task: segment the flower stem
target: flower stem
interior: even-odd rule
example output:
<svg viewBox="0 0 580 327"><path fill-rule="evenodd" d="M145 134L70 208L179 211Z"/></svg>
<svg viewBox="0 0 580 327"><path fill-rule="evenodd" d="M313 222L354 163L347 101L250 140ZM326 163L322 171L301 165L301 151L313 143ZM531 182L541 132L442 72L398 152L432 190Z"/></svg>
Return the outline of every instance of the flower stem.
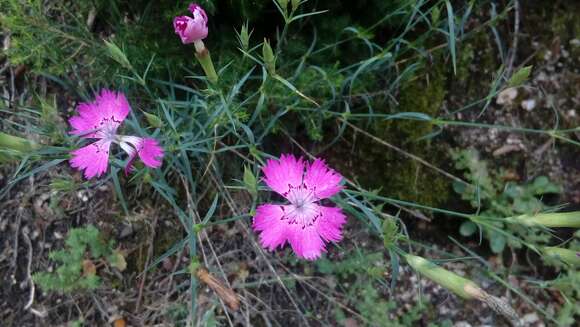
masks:
<svg viewBox="0 0 580 327"><path fill-rule="evenodd" d="M218 76L215 70L209 51L206 47L205 49L204 49L200 52L196 52L195 56L201 65L209 81L213 84L217 84L218 80Z"/></svg>

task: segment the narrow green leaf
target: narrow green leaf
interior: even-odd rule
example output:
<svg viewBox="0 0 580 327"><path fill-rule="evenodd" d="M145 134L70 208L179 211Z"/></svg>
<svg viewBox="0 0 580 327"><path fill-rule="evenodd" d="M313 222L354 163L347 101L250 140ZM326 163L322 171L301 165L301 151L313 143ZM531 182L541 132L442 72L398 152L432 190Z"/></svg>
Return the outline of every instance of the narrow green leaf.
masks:
<svg viewBox="0 0 580 327"><path fill-rule="evenodd" d="M448 20L449 46L452 59L454 74L456 74L456 43L455 26L455 22L453 9L451 4L449 0L446 0L446 4Z"/></svg>
<svg viewBox="0 0 580 327"><path fill-rule="evenodd" d="M118 176L119 168L113 167L111 173L111 175L113 182L116 194L120 201L126 215L129 215L128 207L120 184Z"/></svg>
<svg viewBox="0 0 580 327"><path fill-rule="evenodd" d="M217 207L218 202L219 198L219 193L217 193L215 197L203 220L202 219L202 224L204 224L208 222L214 214Z"/></svg>
<svg viewBox="0 0 580 327"><path fill-rule="evenodd" d="M273 77L301 97L317 106L317 108L321 106L314 100L304 94L288 81L277 74L272 76Z"/></svg>
<svg viewBox="0 0 580 327"><path fill-rule="evenodd" d="M391 279L390 286L391 290L394 290L396 286L398 280L399 272L400 260L398 254L394 251L389 249L389 253L391 265Z"/></svg>

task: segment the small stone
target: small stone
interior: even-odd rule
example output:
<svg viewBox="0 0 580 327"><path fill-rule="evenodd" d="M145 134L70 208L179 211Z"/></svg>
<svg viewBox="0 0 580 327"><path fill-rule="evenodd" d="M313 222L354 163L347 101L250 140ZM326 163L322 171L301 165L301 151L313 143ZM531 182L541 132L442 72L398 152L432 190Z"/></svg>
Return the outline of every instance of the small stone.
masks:
<svg viewBox="0 0 580 327"><path fill-rule="evenodd" d="M539 321L539 317L538 317L537 313L533 312L534 313L529 313L523 316L522 319L526 324L531 324L536 322Z"/></svg>
<svg viewBox="0 0 580 327"><path fill-rule="evenodd" d="M121 239L131 236L133 234L133 230L132 225L128 224L130 225L124 225L120 232L119 237Z"/></svg>
<svg viewBox="0 0 580 327"><path fill-rule="evenodd" d="M549 80L549 79L548 75L544 72L543 71L539 73L535 79L538 81L543 82L545 82Z"/></svg>
<svg viewBox="0 0 580 327"><path fill-rule="evenodd" d="M531 111L536 107L536 103L537 104L535 99L529 99L521 102L521 106L524 110Z"/></svg>
<svg viewBox="0 0 580 327"><path fill-rule="evenodd" d="M500 92L496 100L496 103L500 105L507 105L511 104L516 97L517 97L518 93L517 89L512 87L513 88L508 88Z"/></svg>

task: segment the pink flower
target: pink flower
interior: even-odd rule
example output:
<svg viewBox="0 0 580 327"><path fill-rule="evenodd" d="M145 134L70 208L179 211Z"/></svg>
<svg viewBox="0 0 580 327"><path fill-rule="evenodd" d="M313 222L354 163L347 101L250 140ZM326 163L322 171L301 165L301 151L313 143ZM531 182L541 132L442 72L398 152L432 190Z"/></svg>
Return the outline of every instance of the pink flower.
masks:
<svg viewBox="0 0 580 327"><path fill-rule="evenodd" d="M340 208L323 206L316 202L333 196L342 189L340 182L342 178L338 173L327 167L323 160L317 159L311 164L304 162L302 158L297 159L292 155L282 155L279 160L269 160L262 170L265 176L264 180L271 189L281 195L291 203L289 204L266 204L258 206L253 222L254 231L260 232L260 242L263 247L271 251L283 246L287 240L298 257L313 260L320 257L321 253L326 251L325 242L339 242L342 238L342 227L346 221L346 217Z"/></svg>
<svg viewBox="0 0 580 327"><path fill-rule="evenodd" d="M175 17L173 22L175 33L179 35L183 44L187 44L202 40L206 38L208 34L208 28L207 26L208 18L202 7L194 3L190 4L188 9L192 13L193 17L185 16L179 16Z"/></svg>
<svg viewBox="0 0 580 327"><path fill-rule="evenodd" d="M129 160L125 169L128 173L137 154L146 166L154 168L160 167L163 154L163 150L153 138L142 138L134 136L117 135L117 129L126 118L131 108L124 94L103 89L93 102L87 103L80 103L77 108L79 115L70 118L69 122L73 129L70 133L87 139L96 139L95 142L71 152L73 157L70 161L71 166L80 170L84 170L85 179L102 176L108 168L110 147L112 143L118 143L123 150L129 154Z"/></svg>

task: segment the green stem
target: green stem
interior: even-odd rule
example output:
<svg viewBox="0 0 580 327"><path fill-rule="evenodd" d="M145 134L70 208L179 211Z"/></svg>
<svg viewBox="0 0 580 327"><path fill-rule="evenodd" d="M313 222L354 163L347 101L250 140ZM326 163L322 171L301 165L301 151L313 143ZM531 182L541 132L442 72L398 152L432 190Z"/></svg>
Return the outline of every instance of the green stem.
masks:
<svg viewBox="0 0 580 327"><path fill-rule="evenodd" d="M218 76L215 70L209 51L206 49L200 53L195 52L197 53L195 55L202 67L208 80L213 84L217 84L218 80Z"/></svg>

